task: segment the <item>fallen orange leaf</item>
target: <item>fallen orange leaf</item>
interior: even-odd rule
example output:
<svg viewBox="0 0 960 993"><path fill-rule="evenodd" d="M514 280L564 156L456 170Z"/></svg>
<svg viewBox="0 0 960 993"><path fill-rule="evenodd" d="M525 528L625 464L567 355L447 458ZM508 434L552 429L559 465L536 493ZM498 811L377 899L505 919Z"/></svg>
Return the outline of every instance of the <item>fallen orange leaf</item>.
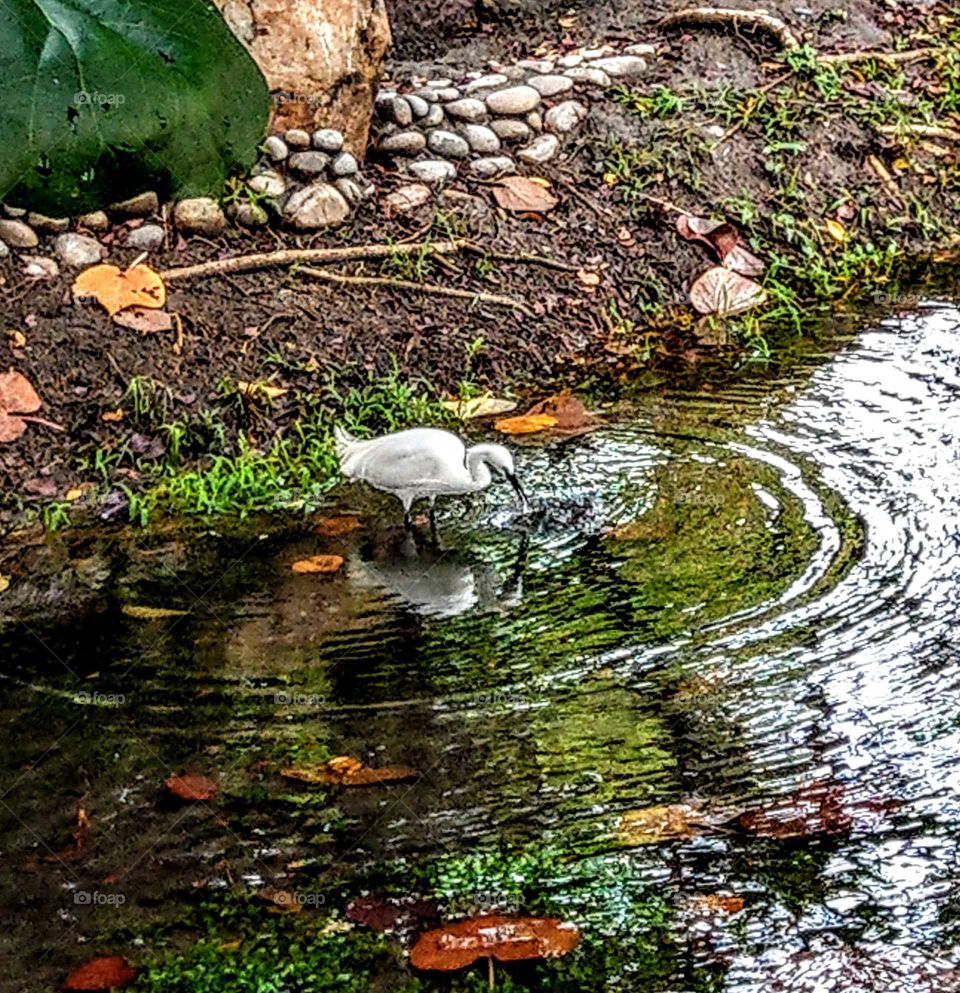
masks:
<svg viewBox="0 0 960 993"><path fill-rule="evenodd" d="M339 756L320 766L304 766L283 768L279 771L283 777L315 784L326 784L346 786L360 786L399 781L416 777L415 770L404 766L373 768L364 766L359 760L351 756Z"/></svg>
<svg viewBox="0 0 960 993"><path fill-rule="evenodd" d="M188 801L206 801L212 799L219 790L218 784L208 777L201 775L186 775L184 776L171 776L165 780L165 786L171 794L180 799Z"/></svg>
<svg viewBox="0 0 960 993"><path fill-rule="evenodd" d="M745 901L741 897L729 895L709 894L692 898L692 904L695 909L700 909L711 912L737 913L743 909Z"/></svg>
<svg viewBox="0 0 960 993"><path fill-rule="evenodd" d="M136 976L135 970L122 956L112 956L93 959L71 972L64 983L64 989L72 991L104 991L128 986Z"/></svg>
<svg viewBox="0 0 960 993"><path fill-rule="evenodd" d="M357 530L362 526L359 517L348 515L331 517L322 517L317 520L315 529L317 533L324 536L335 537Z"/></svg>
<svg viewBox="0 0 960 993"><path fill-rule="evenodd" d="M551 415L543 414L528 414L499 420L494 425L497 430L503 433L515 435L535 433L557 426L557 419Z"/></svg>
<svg viewBox="0 0 960 993"><path fill-rule="evenodd" d="M98 301L111 316L128 307L137 306L156 309L163 307L166 301L166 291L162 278L146 264L135 265L125 270L111 264L98 264L80 273L72 285L72 292L75 299L93 298Z"/></svg>
<svg viewBox="0 0 960 993"><path fill-rule="evenodd" d="M335 554L320 554L306 559L295 561L292 565L292 572L300 574L334 573L338 571L344 563L343 557Z"/></svg>

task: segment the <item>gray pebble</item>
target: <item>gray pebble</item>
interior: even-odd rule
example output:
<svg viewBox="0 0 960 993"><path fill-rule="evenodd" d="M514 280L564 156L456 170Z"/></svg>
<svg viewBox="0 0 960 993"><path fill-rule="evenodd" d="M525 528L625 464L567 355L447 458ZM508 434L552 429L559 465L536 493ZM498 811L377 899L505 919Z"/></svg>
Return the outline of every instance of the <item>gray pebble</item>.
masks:
<svg viewBox="0 0 960 993"><path fill-rule="evenodd" d="M541 99L540 94L530 86L520 85L493 92L486 97L486 105L490 112L500 115L509 115L525 113L539 106Z"/></svg>
<svg viewBox="0 0 960 993"><path fill-rule="evenodd" d="M405 98L401 97L397 97L390 103L390 113L394 121L403 128L412 124L413 116L412 108Z"/></svg>
<svg viewBox="0 0 960 993"><path fill-rule="evenodd" d="M124 246L138 250L151 251L160 248L163 244L165 237L164 227L154 224L144 224L128 233Z"/></svg>
<svg viewBox="0 0 960 993"><path fill-rule="evenodd" d="M73 232L58 235L55 241L55 253L65 265L78 268L93 265L100 262L104 254L103 247L97 239Z"/></svg>
<svg viewBox="0 0 960 993"><path fill-rule="evenodd" d="M307 131L300 129L288 129L284 135L284 139L289 148L294 149L308 149L311 143L311 139L310 135Z"/></svg>
<svg viewBox="0 0 960 993"><path fill-rule="evenodd" d="M587 60L591 60L606 56L616 55L615 49L609 45L590 48L584 48L580 50L580 54Z"/></svg>
<svg viewBox="0 0 960 993"><path fill-rule="evenodd" d="M525 122L514 118L501 118L492 121L490 127L499 138L506 141L526 141L532 137L531 129Z"/></svg>
<svg viewBox="0 0 960 993"><path fill-rule="evenodd" d="M327 183L314 183L292 194L285 206L284 213L286 220L292 227L302 230L313 230L341 223L350 216L350 207L339 190Z"/></svg>
<svg viewBox="0 0 960 993"><path fill-rule="evenodd" d="M524 80L527 74L525 70L517 66L510 66L501 69L502 74L506 76L509 82L516 82Z"/></svg>
<svg viewBox="0 0 960 993"><path fill-rule="evenodd" d="M281 137L274 135L267 138L264 143L264 147L271 160L275 162L283 161L288 157L289 149L287 145Z"/></svg>
<svg viewBox="0 0 960 993"><path fill-rule="evenodd" d="M234 217L237 224L247 228L257 228L265 226L269 220L267 212L260 204L242 203L237 206Z"/></svg>
<svg viewBox="0 0 960 993"><path fill-rule="evenodd" d="M554 134L543 134L537 138L529 145L517 152L517 156L523 161L534 164L544 163L554 158L559 150L559 141Z"/></svg>
<svg viewBox="0 0 960 993"><path fill-rule="evenodd" d="M413 94L407 94L404 98L411 108L415 118L423 118L428 114L430 107L430 103L425 99Z"/></svg>
<svg viewBox="0 0 960 993"><path fill-rule="evenodd" d="M33 280L50 280L55 279L59 276L60 270L58 265L54 259L44 256L21 256L23 274Z"/></svg>
<svg viewBox="0 0 960 993"><path fill-rule="evenodd" d="M437 184L451 181L456 178L456 169L452 163L442 160L423 160L410 163L407 167L407 173L426 183Z"/></svg>
<svg viewBox="0 0 960 993"><path fill-rule="evenodd" d="M289 160L290 168L306 175L319 175L325 171L329 162L329 157L324 153L316 151L302 151L291 154Z"/></svg>
<svg viewBox="0 0 960 993"><path fill-rule="evenodd" d="M36 230L48 233L61 233L68 230L70 225L69 218L55 218L35 212L30 212L27 216L27 222Z"/></svg>
<svg viewBox="0 0 960 993"><path fill-rule="evenodd" d="M364 193L361 187L353 178L343 177L336 180L334 185L348 203L348 204L355 205L362 201L364 197Z"/></svg>
<svg viewBox="0 0 960 993"><path fill-rule="evenodd" d="M474 152L483 153L491 153L499 150L501 146L500 139L492 129L483 125L470 123L464 126L463 133L470 147Z"/></svg>
<svg viewBox="0 0 960 993"><path fill-rule="evenodd" d="M645 43L637 43L627 46L623 51L623 55L644 56L654 56L657 50L653 44Z"/></svg>
<svg viewBox="0 0 960 993"><path fill-rule="evenodd" d="M331 162L330 167L332 174L337 177L345 177L355 175L359 170L359 166L355 157L350 152L344 152L340 154Z"/></svg>
<svg viewBox="0 0 960 993"><path fill-rule="evenodd" d="M312 136L312 145L314 149L330 154L336 154L342 150L344 143L344 137L342 133L335 129L321 129L314 132Z"/></svg>
<svg viewBox="0 0 960 993"><path fill-rule="evenodd" d="M464 89L464 94L470 94L480 90L495 88L504 85L509 82L507 76L501 73L493 73L479 77L468 84Z"/></svg>
<svg viewBox="0 0 960 993"><path fill-rule="evenodd" d="M159 209L159 198L155 192L149 191L120 202L110 205L108 209L113 212L127 216L137 217L157 213Z"/></svg>
<svg viewBox="0 0 960 993"><path fill-rule="evenodd" d="M542 115L537 109L527 114L525 118L526 122L533 131L538 133L543 130L543 126Z"/></svg>
<svg viewBox="0 0 960 993"><path fill-rule="evenodd" d="M226 219L222 209L217 201L209 197L195 197L185 199L176 203L173 212L174 223L179 230L186 233L196 233L206 235L215 235L221 233L226 227Z"/></svg>
<svg viewBox="0 0 960 993"><path fill-rule="evenodd" d="M426 87L433 89L439 89L448 88L452 85L452 80L448 78L440 78L427 81Z"/></svg>
<svg viewBox="0 0 960 993"><path fill-rule="evenodd" d="M390 116L390 109L397 96L395 91L387 89L380 89L377 94L374 101L376 110L384 117Z"/></svg>
<svg viewBox="0 0 960 993"><path fill-rule="evenodd" d="M435 127L443 123L445 119L445 113L443 107L439 104L432 104L428 113L424 119L423 117L422 125L426 127Z"/></svg>
<svg viewBox="0 0 960 993"><path fill-rule="evenodd" d="M583 83L603 88L608 88L611 84L611 78L606 72L593 66L582 66L570 69L566 71L565 75L576 82Z"/></svg>
<svg viewBox="0 0 960 993"><path fill-rule="evenodd" d="M544 74L553 72L555 68L555 64L553 61L544 59L526 59L516 62L518 68L525 70Z"/></svg>
<svg viewBox="0 0 960 993"><path fill-rule="evenodd" d="M489 179L500 175L516 173L516 166L512 159L506 156L491 157L476 159L469 164L469 171L478 178Z"/></svg>
<svg viewBox="0 0 960 993"><path fill-rule="evenodd" d="M280 198L286 193L287 185L285 178L279 173L274 170L267 170L251 178L247 184L250 189L256 193L262 194L272 198Z"/></svg>
<svg viewBox="0 0 960 993"><path fill-rule="evenodd" d="M429 103L435 103L439 101L439 97L436 90L425 87L415 90L413 95L425 100Z"/></svg>
<svg viewBox="0 0 960 993"><path fill-rule="evenodd" d="M448 103L452 101L455 101L461 98L461 93L459 89L452 87L439 89L434 91L441 102Z"/></svg>
<svg viewBox="0 0 960 993"><path fill-rule="evenodd" d="M644 73L648 67L644 59L637 56L615 56L597 59L593 64L594 68L598 68L615 78L634 78Z"/></svg>
<svg viewBox="0 0 960 993"><path fill-rule="evenodd" d="M573 88L573 81L565 75L549 75L533 76L526 83L533 88L544 97L552 97L568 91Z"/></svg>
<svg viewBox="0 0 960 993"><path fill-rule="evenodd" d="M424 150L427 144L425 135L421 131L413 130L397 132L380 140L380 148L387 153L407 155L415 155Z"/></svg>
<svg viewBox="0 0 960 993"><path fill-rule="evenodd" d="M470 148L466 140L461 136L449 131L437 129L431 132L428 137L428 147L433 153L449 158L465 158L469 156Z"/></svg>
<svg viewBox="0 0 960 993"><path fill-rule="evenodd" d="M567 69L581 65L585 58L580 54L571 54L560 57L557 61L557 65L562 68Z"/></svg>
<svg viewBox="0 0 960 993"><path fill-rule="evenodd" d="M568 100L557 105L547 111L544 120L545 126L548 131L560 134L568 133L576 129L587 115L587 108L580 102L573 100Z"/></svg>
<svg viewBox="0 0 960 993"><path fill-rule="evenodd" d="M77 218L77 226L92 231L107 231L110 227L110 222L107 214L103 211L95 211L81 216Z"/></svg>
<svg viewBox="0 0 960 993"><path fill-rule="evenodd" d="M447 104L445 108L446 113L452 117L465 121L476 122L485 120L487 116L486 106L482 100L468 97Z"/></svg>
<svg viewBox="0 0 960 993"><path fill-rule="evenodd" d="M10 257L11 251L4 241L0 241L0 259L4 259Z"/></svg>
<svg viewBox="0 0 960 993"><path fill-rule="evenodd" d="M31 249L38 245L39 239L36 233L29 225L22 221L13 219L2 219L0 223L0 238L8 247L18 249Z"/></svg>

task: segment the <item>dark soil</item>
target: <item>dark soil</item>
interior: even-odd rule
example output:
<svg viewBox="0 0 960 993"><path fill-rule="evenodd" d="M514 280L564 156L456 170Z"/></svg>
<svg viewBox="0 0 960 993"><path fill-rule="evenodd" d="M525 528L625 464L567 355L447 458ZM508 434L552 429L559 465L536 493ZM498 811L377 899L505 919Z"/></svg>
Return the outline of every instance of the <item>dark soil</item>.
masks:
<svg viewBox="0 0 960 993"><path fill-rule="evenodd" d="M122 406L132 378L149 376L168 389L171 419L195 419L211 409L226 426L231 446L239 430L259 447L292 428L302 411L298 399L331 379L341 391L396 364L402 377L426 379L438 392L454 392L467 377L481 388L540 394L563 385L596 387L629 379L652 365L667 369L713 357L726 334L703 335L692 323L686 297L691 283L712 261L701 247L678 238L673 207L743 223L752 248L779 269L796 321L805 301L848 296L862 277L890 275L875 258L891 242L901 257L928 257L960 232L960 145L921 149L903 170L904 143L882 133L863 116L840 109L839 99L880 107L877 118L929 91L946 109L934 123L956 127L956 111L943 101L944 59L840 77L840 98L825 100L813 75L786 71L770 38L705 27L665 31L654 26L664 9L644 2L575 4L538 3L481 3L459 7L395 1L395 78L408 79L416 66L484 67L486 61L608 40L650 41L659 49L638 92L644 97L662 88L683 97L681 110L634 112L596 91L588 124L557 162L536 171L552 180L561 205L548 215L509 215L495 207L489 185L465 180L416 212L389 221L378 203L405 180L384 163L367 165L378 192L345 227L309 238L277 233L184 241L171 231L167 249L150 259L158 271L200 260L271 248L468 237L481 249L431 263L426 282L510 295L533 313L391 288L335 287L283 269L172 284L168 309L181 315L185 337L179 354L172 334L145 336L115 326L98 307L71 303L68 272L50 283L30 283L7 261L0 263L1 361L29 376L44 400L42 415L66 430L32 424L24 438L0 448L0 512L13 521L25 507L58 498L92 477L93 453L128 442L135 426L101 419ZM842 8L819 1L808 8L770 4L821 51L881 48L903 38L912 47L931 43L954 23L944 5L849 3ZM263 419L240 422L217 404L222 384L270 378L291 389ZM843 203L857 212L857 249L847 260L823 233L824 220ZM804 286L804 269L822 257L836 262L828 277ZM123 264L136 254L122 247L126 226L114 229L110 260ZM867 165L872 156L896 174L896 194ZM523 252L561 260L565 271L515 260ZM756 216L748 223L732 203L746 197ZM600 273L600 286L583 285L578 269ZM746 101L753 99L761 111L737 125ZM378 262L337 271L380 273ZM784 215L808 234L795 239ZM724 138L711 153L704 150L720 130ZM468 362L468 347L483 344Z"/></svg>

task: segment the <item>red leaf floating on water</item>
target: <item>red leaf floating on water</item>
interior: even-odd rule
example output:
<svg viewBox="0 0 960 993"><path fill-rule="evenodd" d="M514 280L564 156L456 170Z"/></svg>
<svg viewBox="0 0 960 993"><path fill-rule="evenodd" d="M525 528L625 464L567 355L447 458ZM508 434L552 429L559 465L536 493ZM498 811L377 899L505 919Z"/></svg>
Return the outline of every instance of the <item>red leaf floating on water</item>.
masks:
<svg viewBox="0 0 960 993"><path fill-rule="evenodd" d="M547 958L565 955L575 947L580 939L580 932L575 925L554 918L512 917L497 915L485 915L423 933L411 952L411 962L417 969L438 970L454 970L468 966L481 957L491 957L504 961Z"/></svg>
<svg viewBox="0 0 960 993"><path fill-rule="evenodd" d="M560 394L548 398L535 405L527 412L526 416L537 415L547 415L553 417L556 422L555 428L562 431L581 431L597 424L597 418L588 411L579 399L569 394Z"/></svg>
<svg viewBox="0 0 960 993"><path fill-rule="evenodd" d="M136 975L136 970L120 955L93 959L71 972L64 984L64 989L72 991L103 991L125 987L131 983Z"/></svg>
<svg viewBox="0 0 960 993"><path fill-rule="evenodd" d="M202 775L187 775L183 776L171 776L164 781L167 789L173 796L186 801L206 801L211 799L219 792L219 786L214 780Z"/></svg>
<svg viewBox="0 0 960 993"><path fill-rule="evenodd" d="M741 828L757 835L778 838L792 838L826 834L840 834L850 830L854 819L845 808L843 788L839 783L817 782L796 791L776 803L740 814L738 821Z"/></svg>

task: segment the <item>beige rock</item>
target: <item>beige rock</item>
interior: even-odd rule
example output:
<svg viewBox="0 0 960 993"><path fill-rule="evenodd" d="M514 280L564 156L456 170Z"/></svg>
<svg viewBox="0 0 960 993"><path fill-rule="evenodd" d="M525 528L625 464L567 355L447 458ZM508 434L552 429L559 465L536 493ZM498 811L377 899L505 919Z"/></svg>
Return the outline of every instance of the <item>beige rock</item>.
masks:
<svg viewBox="0 0 960 993"><path fill-rule="evenodd" d="M185 198L176 203L173 214L175 225L181 232L208 235L217 235L226 229L226 218L218 202L208 197Z"/></svg>
<svg viewBox="0 0 960 993"><path fill-rule="evenodd" d="M97 211L77 217L77 224L80 228L93 231L107 231L110 227L110 222L107 214L103 211Z"/></svg>
<svg viewBox="0 0 960 993"><path fill-rule="evenodd" d="M325 127L335 128L344 134L346 148L360 158L365 150L382 60L392 38L383 0L215 0L232 30L246 46L265 75L274 98L275 109L272 130Z"/></svg>
<svg viewBox="0 0 960 993"><path fill-rule="evenodd" d="M11 219L0 220L0 238L9 248L24 249L30 249L36 247L39 241L38 237L34 230L23 221Z"/></svg>
<svg viewBox="0 0 960 993"><path fill-rule="evenodd" d="M300 230L313 230L342 223L350 214L350 207L340 192L330 184L316 183L294 193L287 201L284 211L285 219L290 226Z"/></svg>

